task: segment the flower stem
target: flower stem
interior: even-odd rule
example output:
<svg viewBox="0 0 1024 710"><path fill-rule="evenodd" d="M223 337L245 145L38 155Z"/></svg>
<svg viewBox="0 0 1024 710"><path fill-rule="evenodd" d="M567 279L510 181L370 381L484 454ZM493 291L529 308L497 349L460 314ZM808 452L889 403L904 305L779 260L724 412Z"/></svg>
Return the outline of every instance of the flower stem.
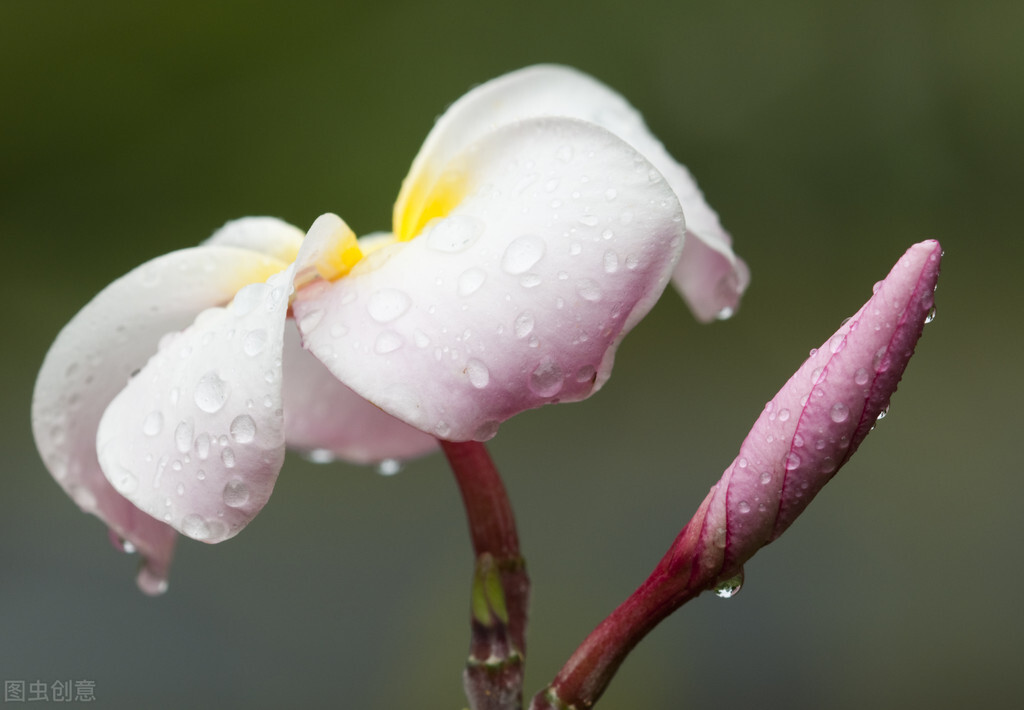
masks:
<svg viewBox="0 0 1024 710"><path fill-rule="evenodd" d="M530 710L574 710L592 707L603 693L621 664L636 645L658 624L688 601L715 584L721 570L719 565L707 566L704 551L704 526L711 495L709 495L647 579L584 640L549 686L537 694L531 702Z"/></svg>
<svg viewBox="0 0 1024 710"><path fill-rule="evenodd" d="M470 654L464 674L465 691L473 710L519 710L522 706L522 690L529 583L521 553L512 509L502 480L484 445L478 442L454 442L440 441L450 464L464 502L476 561L471 595L471 633Z"/></svg>

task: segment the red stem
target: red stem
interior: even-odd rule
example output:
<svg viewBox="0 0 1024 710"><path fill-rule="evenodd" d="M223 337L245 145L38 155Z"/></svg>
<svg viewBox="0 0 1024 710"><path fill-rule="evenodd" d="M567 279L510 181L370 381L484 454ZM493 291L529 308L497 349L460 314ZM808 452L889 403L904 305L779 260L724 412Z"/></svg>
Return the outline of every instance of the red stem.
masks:
<svg viewBox="0 0 1024 710"><path fill-rule="evenodd" d="M568 708L590 708L597 702L621 664L632 650L649 632L674 611L715 583L721 571L720 564L708 566L703 558L708 549L704 535L704 522L711 497L710 493L649 577L584 640L549 686L534 697L530 710L564 710Z"/></svg>
<svg viewBox="0 0 1024 710"><path fill-rule="evenodd" d="M522 689L529 583L520 550L513 512L502 480L484 445L478 442L455 442L439 441L453 471L465 505L476 562L473 590L473 611L471 618L470 658L464 673L464 687L473 710L520 710L522 706Z"/></svg>

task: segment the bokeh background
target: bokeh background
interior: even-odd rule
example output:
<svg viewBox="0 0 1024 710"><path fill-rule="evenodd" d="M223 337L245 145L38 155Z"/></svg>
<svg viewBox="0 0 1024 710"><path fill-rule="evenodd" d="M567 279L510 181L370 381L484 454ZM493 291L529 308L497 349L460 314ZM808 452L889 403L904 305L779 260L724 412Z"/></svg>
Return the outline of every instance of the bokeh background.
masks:
<svg viewBox="0 0 1024 710"><path fill-rule="evenodd" d="M749 563L744 591L729 601L702 596L657 629L626 662L601 704L608 708L896 708L1021 707L1024 615L1021 610L1024 479L1019 451L1022 404L1020 279L1024 96L1024 4L1017 2L657 2L653 0L565 2L200 3L1 0L0 5L0 228L4 254L0 527L0 680L94 680L97 706L116 708L238 707L460 708L472 559L457 491L439 455L410 463L398 476L289 457L270 505L240 537L217 547L181 541L167 596L151 600L135 590L134 560L110 549L101 523L80 513L49 478L31 442L29 405L35 373L55 333L99 288L148 258L200 241L228 218L269 213L306 228L323 211L337 211L361 233L387 227L400 180L436 116L471 85L541 60L577 65L625 93L672 152L692 169L752 269L753 283L736 318L700 327L671 291L627 340L607 388L586 403L529 412L504 425L490 448L506 475L534 585L527 690L542 688L588 631L644 578L726 465L762 406L803 359L870 295L871 286L912 242L935 236L946 249L936 322L928 327L887 418L787 535Z"/></svg>

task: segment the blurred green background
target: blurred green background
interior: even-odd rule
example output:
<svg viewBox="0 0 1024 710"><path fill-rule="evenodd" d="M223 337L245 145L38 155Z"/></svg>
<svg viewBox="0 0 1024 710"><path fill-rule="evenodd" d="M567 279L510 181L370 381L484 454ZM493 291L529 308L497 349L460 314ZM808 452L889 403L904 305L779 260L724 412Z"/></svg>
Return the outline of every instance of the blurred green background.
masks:
<svg viewBox="0 0 1024 710"><path fill-rule="evenodd" d="M490 449L507 477L534 586L527 690L543 687L586 633L642 580L727 464L762 406L803 359L870 295L870 288L911 243L934 236L946 247L936 322L928 327L887 418L786 537L748 563L746 588L731 601L702 596L657 629L626 662L601 705L608 708L896 708L1021 707L1024 618L1021 608L1024 478L1016 444L1021 424L1020 206L1024 157L1024 4L1017 2L541 2L221 3L0 0L0 230L4 247L0 534L0 679L96 681L97 706L116 708L243 707L460 708L472 558L457 491L439 455L414 462L392 479L368 469L288 459L271 504L243 534L220 547L181 541L167 596L149 600L134 588L134 561L111 550L101 523L80 513L46 474L32 444L28 409L35 374L57 330L101 287L148 258L200 241L230 217L270 213L305 228L323 211L337 211L360 233L387 227L399 183L435 117L470 86L517 67L543 61L575 65L619 89L639 108L670 151L691 168L753 271L753 283L736 318L700 327L671 291L624 343L610 384L587 403L528 412L505 425Z"/></svg>

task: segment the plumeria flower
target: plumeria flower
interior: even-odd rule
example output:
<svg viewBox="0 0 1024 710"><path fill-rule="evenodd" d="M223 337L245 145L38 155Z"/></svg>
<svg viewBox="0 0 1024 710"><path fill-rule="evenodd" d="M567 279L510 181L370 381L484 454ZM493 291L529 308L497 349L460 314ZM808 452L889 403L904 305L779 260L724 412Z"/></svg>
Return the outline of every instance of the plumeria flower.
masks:
<svg viewBox="0 0 1024 710"><path fill-rule="evenodd" d="M33 431L47 467L80 507L103 518L115 536L144 555L139 584L150 593L163 589L176 531L207 543L229 539L268 502L288 445L361 462L416 456L436 446L436 437L454 441L489 439L502 421L530 407L587 398L608 380L617 344L650 309L671 278L701 321L731 313L748 281L747 272L689 174L648 132L636 111L612 90L571 69L545 66L522 70L482 85L455 103L434 127L405 181L394 210L392 231L358 238L338 216L323 215L306 235L277 220L256 217L231 223L202 245L156 258L108 286L63 329L44 361L33 400Z"/></svg>

